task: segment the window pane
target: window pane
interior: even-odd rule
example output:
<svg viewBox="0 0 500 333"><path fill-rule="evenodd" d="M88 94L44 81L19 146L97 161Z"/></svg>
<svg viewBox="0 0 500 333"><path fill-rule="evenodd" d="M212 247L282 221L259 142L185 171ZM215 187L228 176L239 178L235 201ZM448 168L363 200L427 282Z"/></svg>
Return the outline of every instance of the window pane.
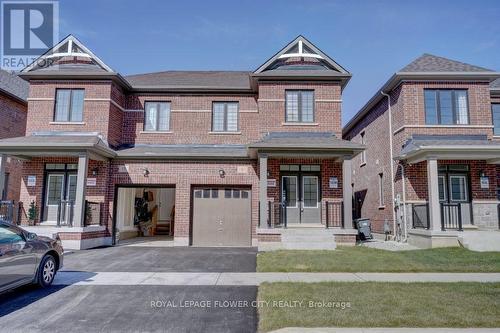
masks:
<svg viewBox="0 0 500 333"><path fill-rule="evenodd" d="M303 183L304 207L317 207L318 197L318 181L317 177L303 177Z"/></svg>
<svg viewBox="0 0 500 333"><path fill-rule="evenodd" d="M313 92L311 91L302 91L302 95L301 114L301 121L304 122L313 122L313 109L314 105L313 96Z"/></svg>
<svg viewBox="0 0 500 333"><path fill-rule="evenodd" d="M467 192L466 185L466 178L463 176L450 176L451 198L451 200L456 201L466 201L467 199L466 190Z"/></svg>
<svg viewBox="0 0 500 333"><path fill-rule="evenodd" d="M438 123L437 114L437 108L436 91L434 90L425 90L424 92L425 104L425 108L426 124L436 124Z"/></svg>
<svg viewBox="0 0 500 333"><path fill-rule="evenodd" d="M227 131L237 131L238 129L238 104L236 103L228 103L227 106Z"/></svg>
<svg viewBox="0 0 500 333"><path fill-rule="evenodd" d="M379 174L379 206L383 207L385 203L384 200L383 176L383 174Z"/></svg>
<svg viewBox="0 0 500 333"><path fill-rule="evenodd" d="M77 180L77 176L75 175L69 175L68 182L68 200L72 200L75 201L76 199L76 194Z"/></svg>
<svg viewBox="0 0 500 333"><path fill-rule="evenodd" d="M48 205L58 205L60 201L62 198L62 187L64 175L49 175L48 184L48 192L47 196L48 196L47 202L48 200Z"/></svg>
<svg viewBox="0 0 500 333"><path fill-rule="evenodd" d="M20 235L10 228L2 226L0 226L0 244L10 244L23 241L23 239Z"/></svg>
<svg viewBox="0 0 500 333"><path fill-rule="evenodd" d="M500 135L500 104L493 104L492 107L493 116L494 132L495 135Z"/></svg>
<svg viewBox="0 0 500 333"><path fill-rule="evenodd" d="M452 91L446 90L442 90L438 92L440 97L439 99L440 103L440 114L441 112L440 124L453 124L452 98Z"/></svg>
<svg viewBox="0 0 500 333"><path fill-rule="evenodd" d="M156 103L145 103L145 130L148 131L154 131L156 130L157 118L157 114Z"/></svg>
<svg viewBox="0 0 500 333"><path fill-rule="evenodd" d="M295 177L282 177L283 187L283 189L282 189L284 197L286 201L287 207L294 207L296 206L297 196L297 178Z"/></svg>
<svg viewBox="0 0 500 333"><path fill-rule="evenodd" d="M83 119L83 112L84 94L84 90L72 90L71 97L71 111L70 120L73 121L82 121Z"/></svg>
<svg viewBox="0 0 500 333"><path fill-rule="evenodd" d="M71 92L70 90L66 90L58 89L56 95L56 104L55 117L55 121L69 121L69 112L70 98Z"/></svg>
<svg viewBox="0 0 500 333"><path fill-rule="evenodd" d="M158 130L163 131L167 131L169 130L170 110L170 103L159 103L159 109L160 107L159 114L159 126Z"/></svg>
<svg viewBox="0 0 500 333"><path fill-rule="evenodd" d="M468 124L468 117L467 96L467 91L463 90L459 90L455 91L455 96L456 116L457 124L461 124L462 125Z"/></svg>
<svg viewBox="0 0 500 333"><path fill-rule="evenodd" d="M213 103L213 131L224 131L224 110L225 106L224 103Z"/></svg>
<svg viewBox="0 0 500 333"><path fill-rule="evenodd" d="M286 121L289 122L296 122L299 120L298 107L299 92L297 91L287 91L286 94Z"/></svg>

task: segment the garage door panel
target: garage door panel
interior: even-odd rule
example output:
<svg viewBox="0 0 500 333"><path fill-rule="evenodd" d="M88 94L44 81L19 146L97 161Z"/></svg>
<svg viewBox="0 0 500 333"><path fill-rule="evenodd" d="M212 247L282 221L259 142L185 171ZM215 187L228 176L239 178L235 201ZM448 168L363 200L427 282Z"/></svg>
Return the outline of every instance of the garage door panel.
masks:
<svg viewBox="0 0 500 333"><path fill-rule="evenodd" d="M193 190L193 245L198 246L251 246L251 192L249 189L235 188L222 188L212 189L202 188Z"/></svg>

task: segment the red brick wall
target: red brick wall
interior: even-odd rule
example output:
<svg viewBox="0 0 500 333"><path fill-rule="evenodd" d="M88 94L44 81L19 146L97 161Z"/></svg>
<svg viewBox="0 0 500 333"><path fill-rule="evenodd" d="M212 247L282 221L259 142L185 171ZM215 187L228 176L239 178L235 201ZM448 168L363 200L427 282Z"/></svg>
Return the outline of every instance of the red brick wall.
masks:
<svg viewBox="0 0 500 333"><path fill-rule="evenodd" d="M27 105L0 93L0 139L24 136L26 128ZM18 201L19 199L21 168L21 162L12 158L8 158L5 172L9 174L9 184L7 184L7 200L13 200Z"/></svg>
<svg viewBox="0 0 500 333"><path fill-rule="evenodd" d="M491 103L488 83L484 82L404 82L390 92L393 128L393 155L398 156L405 142L414 134L439 135L485 135L492 139L492 130ZM389 174L390 170L389 137L389 125L387 107L387 101L385 97L381 102L374 106L371 111L348 132L343 137L356 142L360 142L360 133L364 131L367 145L367 166L359 166L359 157L353 161L355 190L363 199L362 216L371 218L375 231L382 232L384 219L392 222L392 211L391 184ZM424 88L445 88L468 89L470 125L466 126L425 126ZM427 170L426 161L412 165L403 165L405 169L406 183L406 201L427 200ZM494 169L483 161L440 161L440 163L455 163L470 164L473 199L493 199L493 187L485 191L480 189L478 174L481 169L488 174L494 175ZM386 207L378 210L378 175L382 171L384 175L384 190ZM402 194L402 171L401 167L395 167L395 195Z"/></svg>
<svg viewBox="0 0 500 333"><path fill-rule="evenodd" d="M259 183L256 170L257 166L255 161L202 161L198 162L184 161L157 162L153 161L124 161L114 160L112 164L108 189L109 212L113 211L114 190L117 185L133 184L140 185L156 185L175 186L176 190L175 197L175 218L174 237L189 237L191 216L190 207L192 186L217 186L226 185L251 187L252 193L252 238L256 237L256 227L258 223L258 199ZM247 173L238 173L238 166L247 168ZM128 172L119 172L120 166L127 166ZM218 173L221 168L225 171L225 177L221 178ZM146 178L143 171L146 167L150 172ZM107 226L111 231L111 223Z"/></svg>

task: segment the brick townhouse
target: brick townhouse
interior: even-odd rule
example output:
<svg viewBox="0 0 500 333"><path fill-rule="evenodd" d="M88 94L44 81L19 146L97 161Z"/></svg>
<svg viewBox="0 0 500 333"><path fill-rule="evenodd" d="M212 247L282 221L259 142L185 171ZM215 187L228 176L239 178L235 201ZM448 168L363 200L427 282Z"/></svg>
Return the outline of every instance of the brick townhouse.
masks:
<svg viewBox="0 0 500 333"><path fill-rule="evenodd" d="M29 86L27 82L21 79L16 75L0 69L0 139L23 136L26 129L27 101ZM15 215L15 205L19 200L20 193L21 167L21 161L10 157L4 156L0 162L1 171L2 177L0 177L0 200L3 202L0 205L0 217L9 214ZM11 202L15 203L11 208Z"/></svg>
<svg viewBox="0 0 500 333"><path fill-rule="evenodd" d="M500 73L476 66L428 54L424 54L393 75L346 125L343 130L343 139L366 145L366 150L353 160L354 216L371 218L374 230L379 233L387 231L420 247L448 246L456 245L472 234L469 230L499 230L499 200L497 192L500 174L500 134L500 116L498 90Z"/></svg>
<svg viewBox="0 0 500 333"><path fill-rule="evenodd" d="M353 243L355 238L352 222L351 160L364 149L362 145L341 139L341 114L342 92L351 77L350 73L302 36L296 38L254 71L171 71L125 76L114 71L71 34L21 72L19 76L30 83L26 135L0 141L0 155L24 159L20 199L23 203L22 223L39 233L58 233L66 248L84 248L112 244L122 239L137 236L139 227L143 233L170 236L175 246L254 246L260 244L289 247L301 247L300 237L309 235L316 246L329 248L336 243Z"/></svg>

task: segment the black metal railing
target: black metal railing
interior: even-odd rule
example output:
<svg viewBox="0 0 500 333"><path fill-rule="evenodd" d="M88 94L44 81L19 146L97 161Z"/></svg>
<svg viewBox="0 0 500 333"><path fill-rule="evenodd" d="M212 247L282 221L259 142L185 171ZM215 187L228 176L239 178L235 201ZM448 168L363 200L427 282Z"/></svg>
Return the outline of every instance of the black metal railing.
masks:
<svg viewBox="0 0 500 333"><path fill-rule="evenodd" d="M412 227L415 229L421 228L422 229L429 229L429 219L430 221L429 212L429 207L428 203L425 203L421 204L412 204Z"/></svg>
<svg viewBox="0 0 500 333"><path fill-rule="evenodd" d="M57 225L58 227L63 226L67 226L72 227L73 225L74 209L74 201L72 200L61 200L59 203L58 207L57 218Z"/></svg>
<svg viewBox="0 0 500 333"><path fill-rule="evenodd" d="M15 202L13 201L0 201L0 220L1 220L8 222L13 223L16 221L14 220Z"/></svg>
<svg viewBox="0 0 500 333"><path fill-rule="evenodd" d="M268 214L267 223L269 228L283 227L286 228L287 226L287 217L286 202L276 202L268 201Z"/></svg>
<svg viewBox="0 0 500 333"><path fill-rule="evenodd" d="M97 202L84 201L86 205L85 209L85 213L84 226L99 225L101 224L100 211L101 213L101 203Z"/></svg>
<svg viewBox="0 0 500 333"><path fill-rule="evenodd" d="M325 201L325 228L335 227L344 228L344 215L343 202L339 202Z"/></svg>
<svg viewBox="0 0 500 333"><path fill-rule="evenodd" d="M461 204L457 203L441 203L441 221L442 231L452 229L462 231L462 217Z"/></svg>

